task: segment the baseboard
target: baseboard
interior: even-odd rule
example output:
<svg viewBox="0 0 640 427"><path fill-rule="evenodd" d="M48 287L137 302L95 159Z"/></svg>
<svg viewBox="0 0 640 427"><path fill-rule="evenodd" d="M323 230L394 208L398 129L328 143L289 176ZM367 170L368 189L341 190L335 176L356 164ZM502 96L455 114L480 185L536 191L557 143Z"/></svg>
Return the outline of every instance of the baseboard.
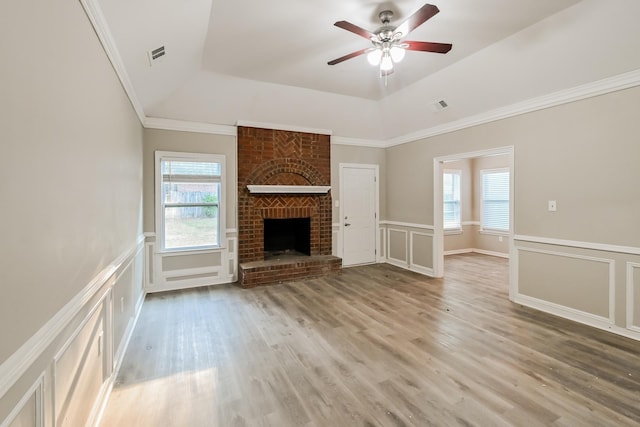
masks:
<svg viewBox="0 0 640 427"><path fill-rule="evenodd" d="M509 253L503 253L494 251L490 251L482 249L472 248L467 248L465 249L459 249L446 251L442 254L445 256L450 255L454 255L470 253L475 253L492 256L504 258L509 258Z"/></svg>
<svg viewBox="0 0 640 427"><path fill-rule="evenodd" d="M547 313L579 323L619 335L632 339L640 341L640 333L617 326L607 318L596 315L536 298L521 294L516 294L512 302Z"/></svg>

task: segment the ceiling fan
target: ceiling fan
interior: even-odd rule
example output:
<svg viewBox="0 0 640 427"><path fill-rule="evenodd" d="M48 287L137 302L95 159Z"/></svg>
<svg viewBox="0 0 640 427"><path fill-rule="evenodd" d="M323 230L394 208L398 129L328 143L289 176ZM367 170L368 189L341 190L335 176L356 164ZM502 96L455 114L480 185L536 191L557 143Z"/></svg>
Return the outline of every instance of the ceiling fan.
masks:
<svg viewBox="0 0 640 427"><path fill-rule="evenodd" d="M408 33L422 24L440 11L435 5L426 4L398 26L394 26L390 24L393 14L391 10L385 10L379 13L379 17L382 23L381 27L371 32L347 21L338 21L333 25L370 40L373 46L353 52L328 62L328 65L334 65L366 53L370 64L379 67L381 77L392 73L394 64L400 62L404 57L406 50L440 53L445 54L452 48L453 44L402 40Z"/></svg>

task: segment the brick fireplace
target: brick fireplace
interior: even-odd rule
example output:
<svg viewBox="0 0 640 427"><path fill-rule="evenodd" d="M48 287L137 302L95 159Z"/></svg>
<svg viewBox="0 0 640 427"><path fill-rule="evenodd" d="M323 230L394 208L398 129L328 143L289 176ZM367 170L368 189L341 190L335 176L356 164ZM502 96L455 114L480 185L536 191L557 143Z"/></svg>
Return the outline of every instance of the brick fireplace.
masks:
<svg viewBox="0 0 640 427"><path fill-rule="evenodd" d="M238 131L238 230L239 284L243 287L250 287L306 277L320 276L341 269L341 259L332 255L331 192L326 190L330 185L330 139L327 135L239 126ZM309 224L304 228L275 238L279 250L272 247L265 248L265 219L269 225L267 230L279 227L268 222L272 220L280 220L291 219L291 224ZM265 191L255 190L255 186L267 186ZM287 244L291 245L291 249L283 248ZM298 250L302 244L305 250ZM283 228L290 228L295 226L289 225Z"/></svg>

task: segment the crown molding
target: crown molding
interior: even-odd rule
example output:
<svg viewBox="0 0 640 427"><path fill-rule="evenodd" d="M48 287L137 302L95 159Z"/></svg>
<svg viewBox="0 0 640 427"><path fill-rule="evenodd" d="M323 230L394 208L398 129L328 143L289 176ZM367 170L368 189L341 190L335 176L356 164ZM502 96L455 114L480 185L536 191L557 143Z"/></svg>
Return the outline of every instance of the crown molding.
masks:
<svg viewBox="0 0 640 427"><path fill-rule="evenodd" d="M207 123L160 118L150 117L146 117L143 123L144 128L155 129L192 132L222 135L237 136L237 127L230 125L223 125Z"/></svg>
<svg viewBox="0 0 640 427"><path fill-rule="evenodd" d="M304 127L291 125L269 123L259 122L255 122L243 120L238 120L235 125L239 126L257 128L279 130L297 132L317 134L326 135L333 135L331 130L311 128Z"/></svg>
<svg viewBox="0 0 640 427"><path fill-rule="evenodd" d="M640 69L618 75L531 99L448 123L387 140L385 146L386 148L435 136L519 115L573 102L600 95L633 87L640 85Z"/></svg>
<svg viewBox="0 0 640 427"><path fill-rule="evenodd" d="M342 137L336 136L331 136L331 145L339 145L354 146L374 148L387 148L387 142L380 140L374 140L355 138Z"/></svg>
<svg viewBox="0 0 640 427"><path fill-rule="evenodd" d="M136 94L123 62L107 24L102 10L97 0L79 0L82 6L93 27L95 32L125 91L139 119L140 123L144 124L145 119L145 115L143 107Z"/></svg>

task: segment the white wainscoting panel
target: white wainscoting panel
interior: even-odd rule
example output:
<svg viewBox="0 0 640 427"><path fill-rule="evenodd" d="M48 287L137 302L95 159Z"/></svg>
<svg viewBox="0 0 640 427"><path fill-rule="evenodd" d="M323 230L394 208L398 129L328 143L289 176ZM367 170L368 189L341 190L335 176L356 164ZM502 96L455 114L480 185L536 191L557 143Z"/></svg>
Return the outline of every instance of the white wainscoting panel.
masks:
<svg viewBox="0 0 640 427"><path fill-rule="evenodd" d="M0 366L0 407L14 408L7 414L0 413L0 427L29 425L34 426L52 425L59 426L97 425L119 367L127 343L130 338L144 299L143 282L143 270L145 254L144 236L140 236L135 244L118 257L102 271L77 295L12 356ZM41 375L32 377L35 367L46 367ZM119 300L114 306L113 296L117 285ZM114 334L114 327L116 323L122 326L119 334ZM23 399L16 399L16 393L23 393ZM22 384L33 384L24 389Z"/></svg>
<svg viewBox="0 0 640 427"><path fill-rule="evenodd" d="M433 277L433 269L431 265L427 265L427 262L433 263L433 234L425 233L424 232L410 231L409 238L409 269L416 272ZM417 258L416 253L420 253L419 247L423 250L427 250L427 255L428 261L424 259L418 261Z"/></svg>
<svg viewBox="0 0 640 427"><path fill-rule="evenodd" d="M626 310L626 325L628 329L636 333L640 333L640 263L632 262L626 262L626 299L627 303Z"/></svg>
<svg viewBox="0 0 640 427"><path fill-rule="evenodd" d="M408 256L408 245L407 238L408 234L406 230L391 228L387 228L387 263L407 269L409 267Z"/></svg>

